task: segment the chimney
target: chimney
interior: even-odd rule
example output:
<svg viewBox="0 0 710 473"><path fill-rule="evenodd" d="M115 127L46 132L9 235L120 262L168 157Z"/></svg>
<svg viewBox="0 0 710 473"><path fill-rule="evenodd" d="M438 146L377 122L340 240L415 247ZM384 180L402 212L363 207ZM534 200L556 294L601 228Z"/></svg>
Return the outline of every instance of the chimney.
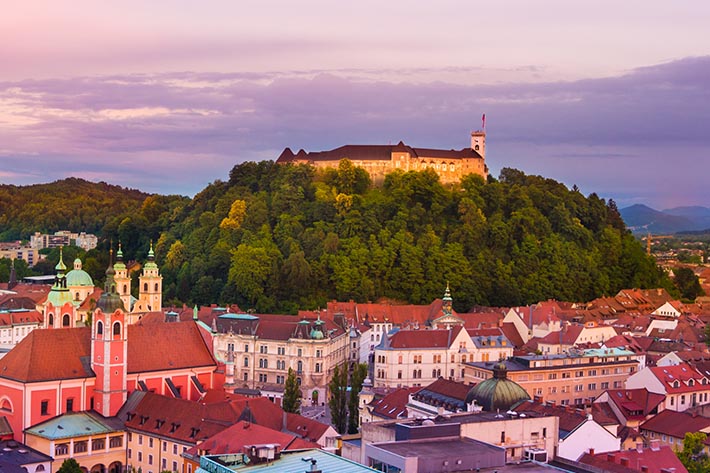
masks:
<svg viewBox="0 0 710 473"><path fill-rule="evenodd" d="M648 466L644 465L642 466L641 467L641 472L644 473L648 473L649 469Z"/></svg>
<svg viewBox="0 0 710 473"><path fill-rule="evenodd" d="M636 446L636 451L639 453L643 453L643 443L637 441Z"/></svg>
<svg viewBox="0 0 710 473"><path fill-rule="evenodd" d="M590 456L592 456L596 453L595 452L594 448L589 448L589 452L588 452Z"/></svg>
<svg viewBox="0 0 710 473"><path fill-rule="evenodd" d="M626 457L622 457L620 460L620 465L624 466L628 466L629 464L629 459Z"/></svg>
<svg viewBox="0 0 710 473"><path fill-rule="evenodd" d="M614 453L607 453L607 461L611 463L615 463L615 457Z"/></svg>
<svg viewBox="0 0 710 473"><path fill-rule="evenodd" d="M652 439L650 442L650 449L653 451L659 451L660 449L660 440L658 439Z"/></svg>

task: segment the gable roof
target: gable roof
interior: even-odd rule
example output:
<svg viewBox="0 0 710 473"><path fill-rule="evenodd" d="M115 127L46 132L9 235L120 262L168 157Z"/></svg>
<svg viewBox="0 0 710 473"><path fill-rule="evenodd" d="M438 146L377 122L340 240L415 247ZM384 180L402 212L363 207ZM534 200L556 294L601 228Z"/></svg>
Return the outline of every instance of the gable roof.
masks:
<svg viewBox="0 0 710 473"><path fill-rule="evenodd" d="M373 414L379 417L389 419L406 418L408 414L407 407L409 400L409 395L415 393L421 389L420 387L408 387L404 388L398 388L379 399L373 400L370 404Z"/></svg>
<svg viewBox="0 0 710 473"><path fill-rule="evenodd" d="M0 377L22 382L34 382L64 379L91 378L95 376L90 364L91 346L91 330L88 326L75 328L47 329L33 330L0 360ZM127 365L128 373L137 373L211 366L217 366L195 323L191 322L142 325L131 325L127 327L128 348Z"/></svg>
<svg viewBox="0 0 710 473"><path fill-rule="evenodd" d="M647 473L660 473L670 471L677 473L687 473L687 469L683 465L672 449L667 446L662 446L658 447L645 448L640 451L635 449L615 452L603 453L592 455L585 453L578 461L586 465L590 465L595 467L602 471L606 471L614 473L629 473L641 471L641 467L646 467ZM623 458L626 465L621 464Z"/></svg>
<svg viewBox="0 0 710 473"><path fill-rule="evenodd" d="M459 326L451 329L421 330L399 330L390 337L389 342L389 347L395 349L441 348L448 348L463 329Z"/></svg>
<svg viewBox="0 0 710 473"><path fill-rule="evenodd" d="M607 391L609 402L614 403L622 413L626 419L642 419L651 414L664 401L665 396L661 394L649 392L647 388L639 388L635 389L615 389Z"/></svg>
<svg viewBox="0 0 710 473"><path fill-rule="evenodd" d="M320 448L318 444L302 439L295 435L279 431L247 421L240 421L235 424L212 436L200 444L187 450L185 454L195 457L200 451L210 455L219 454L230 454L240 452L246 446L265 444L275 444L279 446L279 450Z"/></svg>
<svg viewBox="0 0 710 473"><path fill-rule="evenodd" d="M679 363L681 364L670 366L656 366L648 368L657 379L663 384L664 388L668 394L680 393L706 390L710 390L710 385L707 384L707 378L686 363Z"/></svg>
<svg viewBox="0 0 710 473"><path fill-rule="evenodd" d="M90 366L90 328L86 327L79 328L45 329L33 330L0 360L0 377L22 382L33 382L63 379L90 378L95 376Z"/></svg>
<svg viewBox="0 0 710 473"><path fill-rule="evenodd" d="M305 417L299 414L291 413L286 413L286 428L291 432L303 438L312 442L317 442L331 427L330 425Z"/></svg>
<svg viewBox="0 0 710 473"><path fill-rule="evenodd" d="M677 438L683 439L686 432L697 432L710 427L710 418L692 414L685 412L678 412L670 410L664 410L640 425L641 430L651 431Z"/></svg>

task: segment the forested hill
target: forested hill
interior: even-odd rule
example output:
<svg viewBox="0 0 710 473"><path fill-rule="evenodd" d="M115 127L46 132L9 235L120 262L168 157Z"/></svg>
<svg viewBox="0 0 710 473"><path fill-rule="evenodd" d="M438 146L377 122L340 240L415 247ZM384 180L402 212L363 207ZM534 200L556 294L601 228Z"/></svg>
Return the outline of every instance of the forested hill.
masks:
<svg viewBox="0 0 710 473"><path fill-rule="evenodd" d="M508 305L531 303L550 298L581 302L628 287L649 287L669 284L624 225L613 201L608 203L593 194L587 197L555 181L509 169L502 170L499 180L469 176L453 189L442 185L433 171L390 174L382 187L371 187L366 172L344 161L339 169L320 174L308 166L278 165L268 161L235 165L227 182L214 182L188 202L172 201L169 206L149 206L156 215L145 216L143 211L121 222L124 228L140 229L139 221L165 225L155 249L164 279L165 300L193 303L236 302L244 309L254 308L257 312L294 311L298 308L323 307L328 299L370 301L384 297L419 304L441 297L448 280L457 310L467 310L475 304ZM106 232L118 238L117 227Z"/></svg>
<svg viewBox="0 0 710 473"><path fill-rule="evenodd" d="M79 178L69 178L50 183L26 186L0 185L0 241L27 238L36 231L45 233L59 230L84 231L88 233L99 233L112 217L122 213L130 213L139 209L148 194L138 191L104 183L93 183Z"/></svg>

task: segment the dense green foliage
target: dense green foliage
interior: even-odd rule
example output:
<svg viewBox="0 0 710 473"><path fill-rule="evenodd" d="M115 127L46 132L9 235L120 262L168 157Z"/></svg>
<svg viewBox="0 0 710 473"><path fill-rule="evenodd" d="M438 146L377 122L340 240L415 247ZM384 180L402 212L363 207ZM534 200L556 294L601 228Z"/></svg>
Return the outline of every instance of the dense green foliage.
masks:
<svg viewBox="0 0 710 473"><path fill-rule="evenodd" d="M700 284L698 276L694 273L692 269L685 267L675 268L674 274L675 272L674 282L680 293L682 300L693 301L698 297L704 295L704 292Z"/></svg>
<svg viewBox="0 0 710 473"><path fill-rule="evenodd" d="M289 368L287 377L285 382L282 406L284 411L292 413L300 413L300 408L302 395L298 385L295 373L293 369Z"/></svg>
<svg viewBox="0 0 710 473"><path fill-rule="evenodd" d="M51 183L26 186L0 185L0 241L25 238L37 231L44 233L66 230L91 233L99 233L112 216L131 213L139 209L148 194L138 191L104 183L93 183L77 178L69 178Z"/></svg>
<svg viewBox="0 0 710 473"><path fill-rule="evenodd" d="M62 465L60 467L57 471L57 473L82 473L82 470L78 462L74 458L70 458L63 461Z"/></svg>
<svg viewBox="0 0 710 473"><path fill-rule="evenodd" d="M348 422L348 407L347 402L348 396L347 392L348 380L348 374L345 365L334 367L333 376L328 384L328 390L330 393L330 397L328 404L331 416L331 423L338 433L342 434L346 433Z"/></svg>
<svg viewBox="0 0 710 473"><path fill-rule="evenodd" d="M680 452L676 450L676 454L689 473L698 473L710 471L710 460L707 455L703 452L704 444L707 434L700 432L686 432L683 442L683 448Z"/></svg>
<svg viewBox="0 0 710 473"><path fill-rule="evenodd" d="M531 303L550 298L578 301L614 293L625 287L650 287L670 284L625 227L612 200L608 203L593 194L587 197L555 181L509 169L503 170L499 180L468 176L457 187L443 186L434 171L390 173L382 187L371 187L366 173L344 161L338 169L319 174L309 166L276 165L267 161L234 166L228 182L216 181L197 195L158 242L156 249L164 280L166 298L194 303L235 302L245 309L292 312L299 308L317 308L332 299L366 301L385 297L417 304L428 303L440 296L449 280L457 310L468 310L474 305L509 305Z"/></svg>
<svg viewBox="0 0 710 473"><path fill-rule="evenodd" d="M359 394L362 389L363 383L368 373L368 364L364 363L359 363L354 365L350 378L350 392L348 400L348 434L356 434L359 430Z"/></svg>
<svg viewBox="0 0 710 473"><path fill-rule="evenodd" d="M122 241L125 259L144 259L152 239L162 275L165 303L232 303L261 312L287 312L322 306L330 299L366 301L385 297L424 305L441 296L448 280L453 292L455 310L465 311L476 305L517 305L549 299L584 301L628 287L672 286L625 227L613 201L606 202L594 194L586 196L553 180L504 168L498 180L469 176L456 186L443 186L434 171L391 173L380 188L371 186L368 173L344 160L337 169L318 173L310 166L279 165L267 161L235 165L227 181L215 181L192 199L176 196L135 196L141 203L129 205L112 197L72 190L71 197L19 202L0 212L0 219L16 221L6 235L25 236L31 231L67 227L73 230L91 230L102 226L103 245L87 269L98 282L107 261L108 240ZM88 203L97 218L86 221L72 199ZM122 188L120 195L135 195ZM72 209L64 218L63 208Z"/></svg>

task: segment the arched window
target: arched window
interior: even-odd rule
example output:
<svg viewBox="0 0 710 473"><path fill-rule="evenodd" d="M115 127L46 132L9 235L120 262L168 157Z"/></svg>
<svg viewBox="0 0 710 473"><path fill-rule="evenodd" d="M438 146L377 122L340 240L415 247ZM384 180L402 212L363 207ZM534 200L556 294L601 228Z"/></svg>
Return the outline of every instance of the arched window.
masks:
<svg viewBox="0 0 710 473"><path fill-rule="evenodd" d="M127 286L125 283L123 286L123 294L127 294L128 291Z"/></svg>
<svg viewBox="0 0 710 473"><path fill-rule="evenodd" d="M53 327L54 323L54 318L52 313L50 313L48 317L48 326Z"/></svg>
<svg viewBox="0 0 710 473"><path fill-rule="evenodd" d="M103 333L103 323L100 321L98 321L97 324L97 333L98 335L102 335Z"/></svg>
<svg viewBox="0 0 710 473"><path fill-rule="evenodd" d="M148 283L144 283L143 287L143 291L146 292L148 291Z"/></svg>
<svg viewBox="0 0 710 473"><path fill-rule="evenodd" d="M10 412L11 413L13 411L12 406L9 399L8 398L4 398L0 403L0 411Z"/></svg>
<svg viewBox="0 0 710 473"><path fill-rule="evenodd" d="M157 283L155 283L155 292L158 292L159 290L159 284Z"/></svg>
<svg viewBox="0 0 710 473"><path fill-rule="evenodd" d="M70 318L69 314L64 314L62 320L62 326L65 327L69 327L70 325Z"/></svg>
<svg viewBox="0 0 710 473"><path fill-rule="evenodd" d="M113 325L113 335L116 336L120 336L121 334L121 326L119 322L115 322Z"/></svg>
<svg viewBox="0 0 710 473"><path fill-rule="evenodd" d="M80 299L79 300L80 295L79 292L76 292L75 297L75 301L79 301Z"/></svg>
<svg viewBox="0 0 710 473"><path fill-rule="evenodd" d="M45 471L45 468L43 464L39 464L35 470L35 473L40 473Z"/></svg>

